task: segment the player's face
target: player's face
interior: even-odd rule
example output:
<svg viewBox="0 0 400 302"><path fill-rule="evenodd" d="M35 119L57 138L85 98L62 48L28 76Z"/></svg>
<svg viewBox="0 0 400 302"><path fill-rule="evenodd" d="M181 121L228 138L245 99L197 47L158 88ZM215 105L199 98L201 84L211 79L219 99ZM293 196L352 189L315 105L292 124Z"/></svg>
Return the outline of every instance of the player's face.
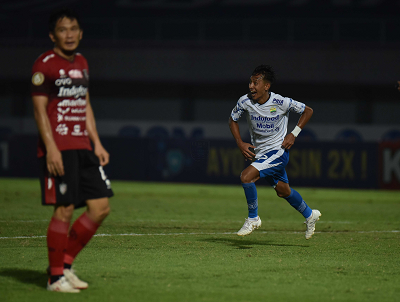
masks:
<svg viewBox="0 0 400 302"><path fill-rule="evenodd" d="M72 20L66 17L58 20L54 31L49 34L51 40L55 43L55 47L62 51L64 53L70 53L75 51L78 46L80 41L82 38L82 32L76 19Z"/></svg>
<svg viewBox="0 0 400 302"><path fill-rule="evenodd" d="M249 89L253 100L257 101L266 100L268 95L268 89L270 88L270 84L266 81L264 80L264 76L262 75L253 75L255 76L251 76L249 83Z"/></svg>

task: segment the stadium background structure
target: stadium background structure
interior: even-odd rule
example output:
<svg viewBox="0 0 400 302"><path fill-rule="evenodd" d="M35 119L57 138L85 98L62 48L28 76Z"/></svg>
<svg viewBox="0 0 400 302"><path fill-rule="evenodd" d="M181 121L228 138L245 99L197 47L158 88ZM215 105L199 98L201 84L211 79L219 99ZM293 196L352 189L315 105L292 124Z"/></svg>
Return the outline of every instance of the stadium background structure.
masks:
<svg viewBox="0 0 400 302"><path fill-rule="evenodd" d="M108 138L175 139L232 140L225 121L237 99L247 91L248 72L261 63L269 63L276 69L278 80L271 90L305 103L314 109L315 114L301 135L305 141L324 142L379 143L383 141L398 141L400 136L399 102L400 94L394 86L400 75L397 63L400 44L400 22L397 17L400 6L398 1L299 1L283 0L270 2L229 0L225 1L204 0L170 1L68 1L2 2L0 20L2 31L0 42L0 138L2 162L0 175L11 176L10 170L5 171L5 156L12 162L10 150L6 150L12 137L36 135L29 92L30 69L38 54L48 49L51 43L47 37L47 18L50 11L59 4L71 6L80 12L85 36L79 50L88 58L91 78L90 90L100 135ZM293 126L297 121L291 117L290 122Z"/></svg>

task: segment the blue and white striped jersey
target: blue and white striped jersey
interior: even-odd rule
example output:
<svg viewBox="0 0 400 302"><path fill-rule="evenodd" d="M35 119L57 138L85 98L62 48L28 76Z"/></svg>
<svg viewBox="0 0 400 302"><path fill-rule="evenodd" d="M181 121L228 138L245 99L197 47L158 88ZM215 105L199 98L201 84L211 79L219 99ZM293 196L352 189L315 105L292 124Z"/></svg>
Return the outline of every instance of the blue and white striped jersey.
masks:
<svg viewBox="0 0 400 302"><path fill-rule="evenodd" d="M231 113L232 120L236 122L245 112L249 128L252 144L256 147L255 150L256 158L260 157L264 154L272 150L279 150L286 135L289 115L290 110L300 114L304 113L305 104L284 96L270 92L270 96L267 102L261 105L255 101L251 100L247 95L240 97L236 105L233 109Z"/></svg>

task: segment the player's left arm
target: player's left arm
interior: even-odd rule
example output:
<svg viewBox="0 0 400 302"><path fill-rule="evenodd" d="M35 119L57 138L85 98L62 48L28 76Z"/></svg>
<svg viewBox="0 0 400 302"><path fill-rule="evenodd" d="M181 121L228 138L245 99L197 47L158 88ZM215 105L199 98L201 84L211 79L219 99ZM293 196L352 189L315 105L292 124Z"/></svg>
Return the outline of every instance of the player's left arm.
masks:
<svg viewBox="0 0 400 302"><path fill-rule="evenodd" d="M96 126L95 119L91 104L90 102L89 93L87 93L86 96L86 128L88 132L90 138L94 145L94 151L95 155L99 158L100 164L102 166L106 166L109 162L109 154L102 145L97 131Z"/></svg>
<svg viewBox="0 0 400 302"><path fill-rule="evenodd" d="M298 122L295 128L291 133L287 134L282 144L282 146L286 149L290 149L293 145L295 141L295 139L298 135L300 132L308 122L313 114L313 109L307 106L305 106L305 108L301 116L300 117Z"/></svg>

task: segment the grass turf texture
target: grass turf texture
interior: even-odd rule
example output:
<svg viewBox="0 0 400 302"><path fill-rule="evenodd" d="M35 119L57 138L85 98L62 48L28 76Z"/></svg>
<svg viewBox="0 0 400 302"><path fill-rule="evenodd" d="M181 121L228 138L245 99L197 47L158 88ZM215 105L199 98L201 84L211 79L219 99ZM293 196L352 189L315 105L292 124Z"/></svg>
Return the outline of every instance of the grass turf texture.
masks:
<svg viewBox="0 0 400 302"><path fill-rule="evenodd" d="M400 236L400 209L399 192L389 191L337 190L297 188L308 204L322 212L321 220L317 223L316 234L309 240L305 240L303 218L283 199L278 198L270 187L258 186L259 213L264 225L252 234L243 238L234 234L242 225L248 213L242 186L193 185L129 182L112 182L115 195L111 200L112 211L97 234L77 258L74 264L79 276L90 284L89 289L77 294L52 293L45 291L47 258L45 235L53 207L41 207L38 180L0 179L0 301L7 301L111 301L364 301L400 301L400 287L399 242ZM77 209L74 219L83 211Z"/></svg>

